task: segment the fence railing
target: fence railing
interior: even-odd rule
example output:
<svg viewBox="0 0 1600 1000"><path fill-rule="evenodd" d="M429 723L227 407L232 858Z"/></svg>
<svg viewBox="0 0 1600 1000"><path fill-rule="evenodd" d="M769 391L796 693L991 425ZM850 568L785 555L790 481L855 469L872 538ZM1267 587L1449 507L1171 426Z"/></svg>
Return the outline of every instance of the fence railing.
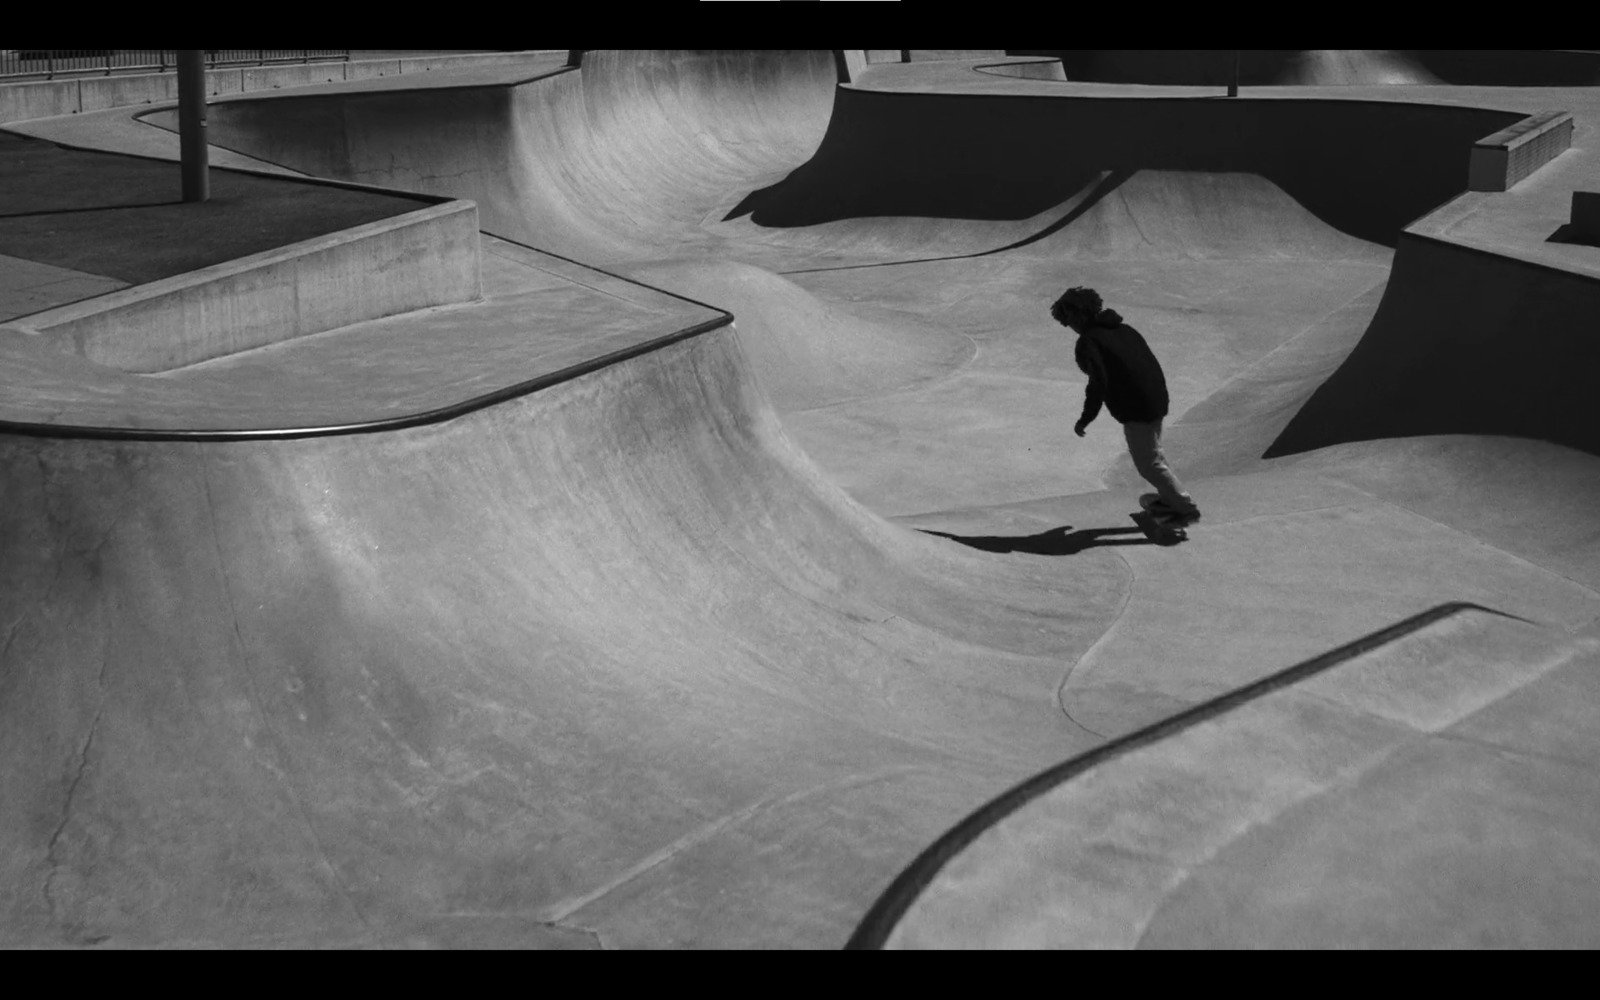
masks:
<svg viewBox="0 0 1600 1000"><path fill-rule="evenodd" d="M176 68L176 50L0 50L0 78L27 78L52 79L58 76L168 71ZM205 50L206 68L339 61L348 61L351 50L259 50Z"/></svg>

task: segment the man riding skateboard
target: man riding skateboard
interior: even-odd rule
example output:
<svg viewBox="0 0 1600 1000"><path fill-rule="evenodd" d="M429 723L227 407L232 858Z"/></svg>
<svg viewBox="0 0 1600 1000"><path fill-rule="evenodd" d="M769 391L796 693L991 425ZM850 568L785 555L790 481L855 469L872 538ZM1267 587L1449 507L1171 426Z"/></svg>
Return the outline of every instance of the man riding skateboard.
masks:
<svg viewBox="0 0 1600 1000"><path fill-rule="evenodd" d="M1182 525L1200 519L1199 509L1171 471L1161 448L1162 424L1169 411L1169 398L1163 370L1143 337L1113 310L1105 308L1098 293L1087 287L1070 288L1052 304L1051 313L1056 321L1078 333L1073 357L1088 379L1084 410L1073 430L1081 438L1104 404L1113 418L1122 424L1129 453L1137 470L1157 491L1140 497L1140 504L1161 526Z"/></svg>

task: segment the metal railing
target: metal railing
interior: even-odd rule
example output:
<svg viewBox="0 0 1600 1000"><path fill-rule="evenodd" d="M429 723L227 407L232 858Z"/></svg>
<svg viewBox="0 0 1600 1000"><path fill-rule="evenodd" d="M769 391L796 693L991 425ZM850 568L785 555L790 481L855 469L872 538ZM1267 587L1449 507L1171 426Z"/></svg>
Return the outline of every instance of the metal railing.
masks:
<svg viewBox="0 0 1600 1000"><path fill-rule="evenodd" d="M0 78L32 78L48 80L59 76L108 75L115 73L163 72L176 69L176 50L19 50L0 50ZM207 68L275 65L337 61L348 61L351 50L259 50L205 50Z"/></svg>

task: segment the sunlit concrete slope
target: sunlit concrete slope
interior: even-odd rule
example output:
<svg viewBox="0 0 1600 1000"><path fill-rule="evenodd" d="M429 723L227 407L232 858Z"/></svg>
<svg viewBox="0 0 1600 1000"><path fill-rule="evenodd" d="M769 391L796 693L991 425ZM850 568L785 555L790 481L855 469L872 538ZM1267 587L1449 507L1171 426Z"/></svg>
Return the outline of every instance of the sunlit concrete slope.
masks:
<svg viewBox="0 0 1600 1000"><path fill-rule="evenodd" d="M1600 492L1600 456L1542 441L1510 437L1474 435L1432 435L1341 444L1271 461L1267 466L1283 473L1312 472L1331 481L1348 484L1536 565L1555 572L1593 592L1600 592L1600 507L1593 500Z"/></svg>
<svg viewBox="0 0 1600 1000"><path fill-rule="evenodd" d="M663 231L695 246L698 222L751 180L768 184L811 154L826 127L836 72L829 52L606 52L587 52L581 70L563 70L532 81L407 91L361 92L218 101L211 106L207 130L213 143L313 174L431 193L444 191L478 201L484 231L596 262L659 254Z"/></svg>
<svg viewBox="0 0 1600 1000"><path fill-rule="evenodd" d="M1600 268L1559 269L1408 232L1401 238L1388 288L1373 322L1347 359L1294 416L1267 454L1269 458L1349 441L1437 434L1510 435L1545 440L1600 454L1600 413L1594 405L1594 373L1600 366L1600 342L1595 337L1600 309Z"/></svg>
<svg viewBox="0 0 1600 1000"><path fill-rule="evenodd" d="M254 442L0 438L0 607L0 944L541 944L835 946L887 878L962 813L1023 775L1095 742L1060 713L1055 687L1124 601L1126 569L1113 557L1081 559L1071 577L1000 561L877 520L824 481L785 438L726 327L443 424L387 433Z"/></svg>
<svg viewBox="0 0 1600 1000"><path fill-rule="evenodd" d="M700 301L715 302L735 313L742 346L759 381L781 413L812 409L850 399L907 389L951 374L972 360L976 348L973 339L930 320L856 303L844 305L822 299L780 276L752 266L734 262L681 261L627 266L628 275L653 286L673 288Z"/></svg>
<svg viewBox="0 0 1600 1000"><path fill-rule="evenodd" d="M1596 823L1595 711L1600 705L1600 640L1571 638L1534 625L1468 610L1386 639L1342 662L1311 663L1140 736L1055 769L994 804L991 824L963 830L915 885L915 897L883 909L862 936L897 948L1594 948L1600 941L1593 901L1600 888L1600 824Z"/></svg>

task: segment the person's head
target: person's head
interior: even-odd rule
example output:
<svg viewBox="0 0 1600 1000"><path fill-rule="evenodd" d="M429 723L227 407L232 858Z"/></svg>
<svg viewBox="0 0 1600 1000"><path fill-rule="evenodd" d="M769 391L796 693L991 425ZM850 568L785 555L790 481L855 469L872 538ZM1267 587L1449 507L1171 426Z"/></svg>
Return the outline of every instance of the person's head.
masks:
<svg viewBox="0 0 1600 1000"><path fill-rule="evenodd" d="M1091 288L1083 287L1076 287L1068 290L1051 305L1051 314L1057 322L1069 327L1080 333L1090 325L1103 309L1103 303L1098 293Z"/></svg>

